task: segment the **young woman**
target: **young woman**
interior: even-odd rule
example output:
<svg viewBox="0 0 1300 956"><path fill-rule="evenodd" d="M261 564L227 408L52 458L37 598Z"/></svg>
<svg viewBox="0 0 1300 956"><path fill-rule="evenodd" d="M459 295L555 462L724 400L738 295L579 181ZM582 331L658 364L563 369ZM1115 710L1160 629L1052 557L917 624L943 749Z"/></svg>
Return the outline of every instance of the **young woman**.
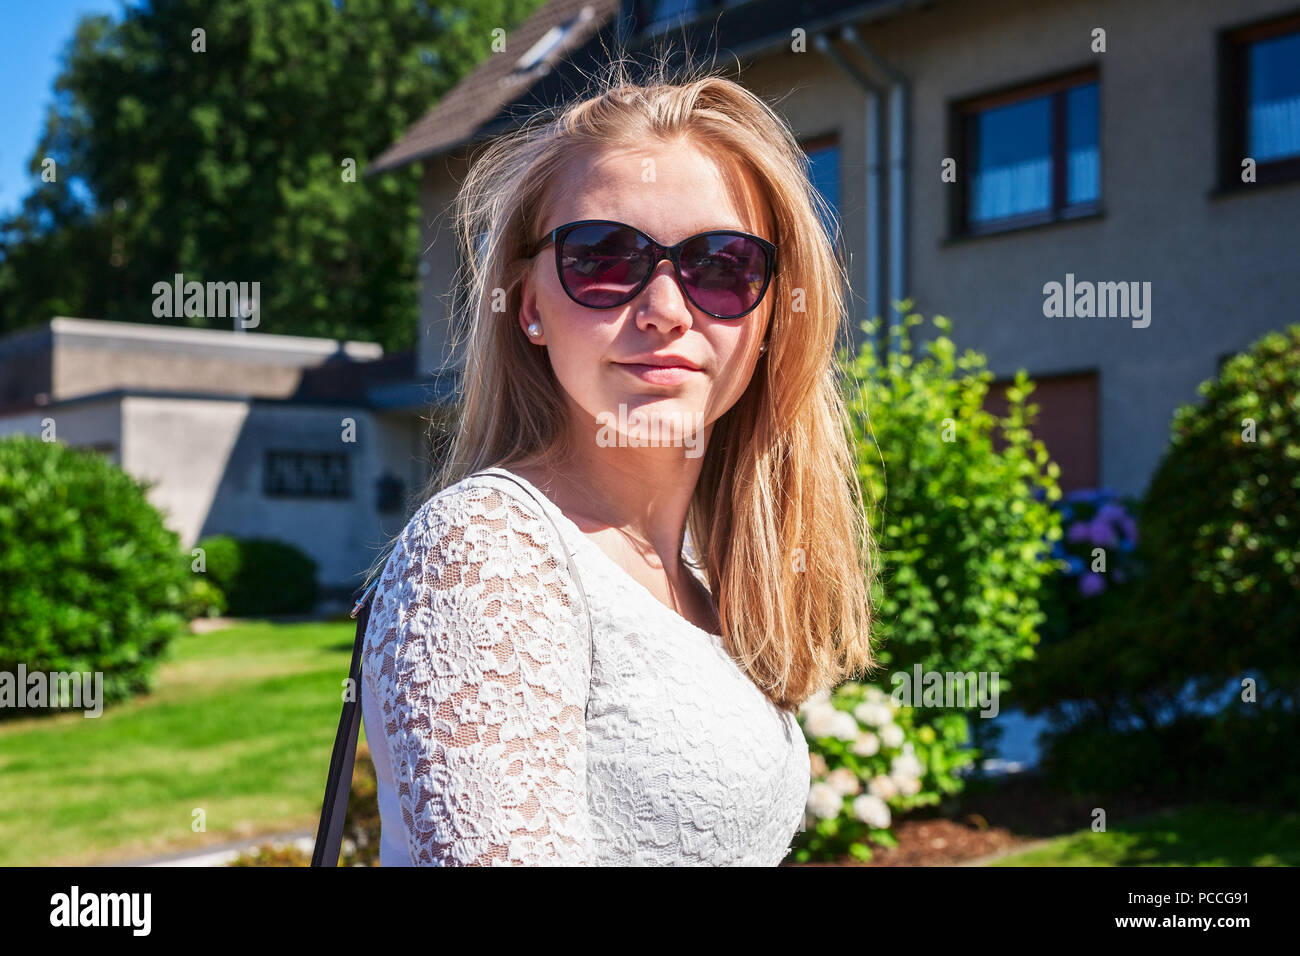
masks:
<svg viewBox="0 0 1300 956"><path fill-rule="evenodd" d="M614 864L776 865L802 826L810 777L808 748L794 711L808 697L873 666L868 595L874 564L831 360L843 314L843 271L819 218L802 151L776 113L743 87L717 76L634 82L618 72L596 94L492 143L475 162L457 201L470 304L459 428L443 467L382 568L364 643L362 708L378 780L382 826L381 865Z"/></svg>

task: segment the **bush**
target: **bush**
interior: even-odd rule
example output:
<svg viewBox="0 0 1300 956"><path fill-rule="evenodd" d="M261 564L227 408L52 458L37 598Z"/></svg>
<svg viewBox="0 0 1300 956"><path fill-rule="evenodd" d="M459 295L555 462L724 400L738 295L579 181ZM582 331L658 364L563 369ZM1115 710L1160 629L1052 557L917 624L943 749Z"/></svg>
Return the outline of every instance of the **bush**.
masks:
<svg viewBox="0 0 1300 956"><path fill-rule="evenodd" d="M184 607L184 615L190 619L221 616L227 610L225 596L214 583L196 574L191 580L190 587Z"/></svg>
<svg viewBox="0 0 1300 956"><path fill-rule="evenodd" d="M20 662L31 672L103 672L103 703L111 703L148 689L151 668L183 626L182 607L188 589L178 536L164 525L161 514L146 500L146 487L99 454L25 436L0 439L0 650L0 672L15 673ZM0 716L31 715L31 711L2 709Z"/></svg>
<svg viewBox="0 0 1300 956"><path fill-rule="evenodd" d="M1124 597L1144 572L1136 552L1139 538L1136 520L1137 502L1106 489L1079 489L1068 494L1056 505L1063 524L1063 538L1054 543L1053 556L1061 561L1061 569L1047 580L1041 604L1046 614L1035 658L1014 668L1015 703L1031 714L1058 702L1080 698L1102 700L1115 691L1111 669L1087 665L1086 653L1081 661L1077 645L1086 629L1102 625L1108 627L1117 607L1126 608Z"/></svg>
<svg viewBox="0 0 1300 956"><path fill-rule="evenodd" d="M317 565L309 556L291 544L263 538L237 539L223 534L201 539L196 546L204 550L205 572L211 581L225 595L229 614L240 617L308 613L314 609L318 596Z"/></svg>
<svg viewBox="0 0 1300 956"><path fill-rule="evenodd" d="M881 554L883 573L877 583L882 664L898 672L920 664L925 671L1007 672L1014 661L1030 659L1045 615L1039 606L1040 589L1058 565L1049 558L1051 544L1060 538L1060 520L1049 503L1059 499L1058 468L1028 429L1038 408L1025 402L1033 387L1022 369L1007 394L1008 412L1001 419L982 409L992 376L982 355L969 349L959 358L953 341L943 334L924 344L925 355L916 357L909 330L923 321L914 313L892 331L897 347L882 364L869 342L847 366L850 388L848 406L856 443L858 476L873 503L872 525ZM952 328L948 319L937 315L932 323L944 333Z"/></svg>
<svg viewBox="0 0 1300 956"><path fill-rule="evenodd" d="M1204 402L1181 406L1174 415L1171 443L1159 464L1144 497L1141 520L1151 568L1145 598L1165 610L1165 627L1177 637L1178 672L1188 676L1206 675L1215 683L1249 668L1261 668L1294 696L1300 689L1300 657L1296 652L1296 637L1300 632L1300 324L1266 336L1224 364L1219 377L1198 386Z"/></svg>
<svg viewBox="0 0 1300 956"><path fill-rule="evenodd" d="M965 748L972 731L992 736L984 721L968 722L967 708L938 706L901 707L891 691L919 665L924 673L961 673L1006 674L1014 662L1031 657L1043 614L1036 600L1044 579L1055 569L1047 554L1060 533L1059 519L1049 504L1060 496L1056 466L1027 428L1037 407L1025 405L1032 387L1022 370L1008 394L1008 413L1000 419L982 409L991 376L981 355L968 350L960 359L946 334L929 341L918 357L909 331L923 320L910 314L893 333L893 348L882 362L874 346L875 322L863 325L870 337L855 357L842 356L848 390L846 401L856 448L856 470L867 496L881 569L874 592L881 665L897 676L878 688L849 683L813 706L812 724L840 725L846 735L860 705L885 694L903 738L895 747L870 756L854 754L846 737L825 736L803 716L811 750L827 769L826 785L843 789L838 808L825 785L810 795L809 826L795 846L802 859L844 852L863 858L871 854L866 842L891 843L886 827L872 825L891 816L874 801L851 795L849 776L855 776L868 795L890 792L878 779L905 752L913 757L919 789L880 798L895 811L935 802L962 789L958 769L978 759L979 751ZM952 325L940 315L933 324L945 333ZM848 712L839 718L825 709Z"/></svg>
<svg viewBox="0 0 1300 956"><path fill-rule="evenodd" d="M963 715L950 713L919 726L917 709L900 704L875 686L850 680L830 693L813 697L800 708L799 717L809 743L812 777L803 830L796 841L793 857L796 862L850 856L863 860L871 859L870 843L890 848L897 843L890 830L894 813L941 802L941 795L959 792L963 788L957 770L973 762L973 752L965 748L968 727Z"/></svg>
<svg viewBox="0 0 1300 956"><path fill-rule="evenodd" d="M1300 325L1267 336L1225 364L1218 378L1198 386L1204 402L1180 407L1173 417L1172 438L1139 505L1138 577L1106 594L1097 615L1064 640L1045 648L1018 687L1016 698L1030 713L1048 707L1054 730L1044 738L1043 768L1057 784L1077 789L1089 782L1113 786L1194 787L1205 796L1235 797L1254 792L1297 792L1300 766L1280 756L1293 750L1300 691L1295 643L1300 621ZM1236 685L1247 676L1258 685Z"/></svg>

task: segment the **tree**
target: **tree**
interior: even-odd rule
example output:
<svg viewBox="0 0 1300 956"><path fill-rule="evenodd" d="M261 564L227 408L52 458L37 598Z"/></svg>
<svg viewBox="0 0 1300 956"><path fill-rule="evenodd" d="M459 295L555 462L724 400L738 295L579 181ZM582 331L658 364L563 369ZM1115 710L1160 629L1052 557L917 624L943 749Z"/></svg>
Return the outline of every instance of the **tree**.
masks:
<svg viewBox="0 0 1300 956"><path fill-rule="evenodd" d="M52 183L38 179L20 213L0 225L0 332L23 327L59 314L231 328L233 317L156 317L154 286L181 273L187 281L260 282L260 331L374 339L393 349L411 344L416 323L419 244L418 173L413 167L368 180L364 167L490 51L493 28L510 28L537 6L537 0L489 0L471 5L413 0L232 0L216 5L198 0L161 0L124 8L121 18L84 17L68 47L46 129L29 166L36 176L54 160Z"/></svg>

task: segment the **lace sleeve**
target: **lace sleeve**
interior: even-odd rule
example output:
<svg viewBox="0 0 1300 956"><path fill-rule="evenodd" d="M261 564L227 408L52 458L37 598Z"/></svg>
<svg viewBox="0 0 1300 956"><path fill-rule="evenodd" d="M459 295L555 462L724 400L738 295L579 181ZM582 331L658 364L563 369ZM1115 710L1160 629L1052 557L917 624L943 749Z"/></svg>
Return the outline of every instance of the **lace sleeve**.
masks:
<svg viewBox="0 0 1300 956"><path fill-rule="evenodd" d="M550 523L530 505L494 487L470 486L435 495L410 521L382 574L363 649L363 677L383 712L383 726L412 861L417 865L584 864L590 859L584 716L590 677L590 646L581 604L570 606L567 565Z"/></svg>

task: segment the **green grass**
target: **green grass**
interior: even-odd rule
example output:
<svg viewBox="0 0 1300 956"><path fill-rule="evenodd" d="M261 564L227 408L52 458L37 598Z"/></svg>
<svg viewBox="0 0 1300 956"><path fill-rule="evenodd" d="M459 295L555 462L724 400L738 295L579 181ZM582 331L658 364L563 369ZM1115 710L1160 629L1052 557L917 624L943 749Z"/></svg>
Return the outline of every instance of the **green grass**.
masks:
<svg viewBox="0 0 1300 956"><path fill-rule="evenodd" d="M264 833L316 828L355 630L351 621L296 624L245 623L206 634L181 636L158 671L153 692L109 708L93 720L76 713L0 723L0 865L97 863L181 850ZM206 832L193 832L192 822L199 807L206 813Z"/></svg>
<svg viewBox="0 0 1300 956"><path fill-rule="evenodd" d="M1122 823L1112 822L1107 832L1097 833L1087 830L1055 839L1036 849L997 860L991 866L1300 866L1300 813L1249 809L1228 804L1210 803L1159 813Z"/></svg>

